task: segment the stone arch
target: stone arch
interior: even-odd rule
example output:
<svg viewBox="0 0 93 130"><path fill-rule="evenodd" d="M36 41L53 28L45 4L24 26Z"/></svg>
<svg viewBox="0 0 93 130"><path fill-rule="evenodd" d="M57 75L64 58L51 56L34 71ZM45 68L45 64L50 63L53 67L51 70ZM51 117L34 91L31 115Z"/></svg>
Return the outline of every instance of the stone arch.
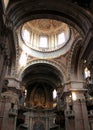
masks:
<svg viewBox="0 0 93 130"><path fill-rule="evenodd" d="M24 8L26 9L25 13L23 10L22 12L21 2L16 3L16 5L12 5L10 9L7 14L8 15L9 15L11 20L15 19L13 24L16 30L21 24L30 20L43 18L47 18L59 20L67 23L72 26L80 33L83 38L85 38L89 31L92 27L93 20L90 14L84 10L80 7L67 2L61 3L63 1L59 1L59 4L57 0L47 1L37 0L36 3L32 1L28 1L25 3L24 4ZM71 64L74 55L73 54L75 47L76 44L72 47L69 58L68 64L69 68L69 72L70 72ZM71 73L75 70L71 69ZM11 11L13 9L16 11ZM15 17L15 18L13 17L14 15ZM30 11L30 16L29 14ZM68 77L71 75L67 76ZM79 54L78 52L77 54ZM28 64L27 66L29 66ZM24 69L26 69L25 67ZM84 25L86 26L83 26ZM23 69L22 70L23 72Z"/></svg>
<svg viewBox="0 0 93 130"><path fill-rule="evenodd" d="M19 72L18 77L20 81L22 80L22 76L27 68L31 66L31 65L35 65L36 64L41 63L53 66L56 70L57 68L57 71L59 71L61 75L62 80L65 82L68 78L68 76L66 72L66 67L65 69L64 65L60 65L60 64L54 61L45 60L39 59L35 60L30 61L32 62L27 63L27 65L23 68L21 68L23 69Z"/></svg>
<svg viewBox="0 0 93 130"><path fill-rule="evenodd" d="M81 36L80 38L79 36L71 48L71 51L68 53L70 53L68 59L68 65L67 65L69 77L70 77L70 81L72 79L77 79L78 77L78 69L79 63L78 63L80 55L82 40Z"/></svg>
<svg viewBox="0 0 93 130"><path fill-rule="evenodd" d="M11 7L6 10L8 10L7 15L11 16L9 18L13 20L15 22L13 22L15 29L22 24L27 21L32 20L30 19L46 18L55 19L63 21L71 25L79 31L83 36L86 35L89 29L92 28L92 20L93 22L91 15L80 7L75 5L74 3L74 5L71 3L63 1L63 3L62 4L62 0L58 2L57 0L51 0L44 1L40 0L34 1L29 1L29 0L25 2L27 3L16 2L16 4L9 6ZM86 26L83 26L84 25Z"/></svg>
<svg viewBox="0 0 93 130"><path fill-rule="evenodd" d="M75 42L71 48L71 49L68 59L68 65L67 69L68 67L68 72L70 76L69 76L71 79L82 80L84 79L83 74L83 67L85 58L87 54L86 51L86 47L88 43L91 43L92 39L92 34L91 36L92 32L93 31L89 30L87 37L86 36L83 40L81 37L77 37L77 40L76 38Z"/></svg>
<svg viewBox="0 0 93 130"><path fill-rule="evenodd" d="M49 0L45 1L41 0L33 1L27 0L26 3L22 1L16 3L11 5L11 2L7 9L7 18L9 15L10 20L8 21L13 21L13 23L12 23L15 30L21 25L29 20L44 18L47 18L59 20L65 22L70 25L74 27L81 35L83 38L86 37L89 31L90 30L91 30L93 22L93 19L90 14L80 7L75 5L74 3L74 5L71 3L65 1L64 0L62 4L62 0L58 2L57 0ZM72 55L72 51L71 53L70 57ZM24 3L21 3L22 2Z"/></svg>

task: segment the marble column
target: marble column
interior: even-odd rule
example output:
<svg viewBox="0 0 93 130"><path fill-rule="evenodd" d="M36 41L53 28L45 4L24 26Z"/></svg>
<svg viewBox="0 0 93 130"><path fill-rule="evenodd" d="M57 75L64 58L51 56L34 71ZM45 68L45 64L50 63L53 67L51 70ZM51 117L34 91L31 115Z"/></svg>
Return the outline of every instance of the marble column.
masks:
<svg viewBox="0 0 93 130"><path fill-rule="evenodd" d="M73 110L72 102L71 91L69 91L65 93L65 98L64 96L65 100L64 98L65 109L64 107L65 111L64 109L65 113L65 129L68 130L75 130L75 116Z"/></svg>
<svg viewBox="0 0 93 130"><path fill-rule="evenodd" d="M1 97L3 101L3 105L2 103L1 106L0 110L1 108L0 112L2 113L0 113L2 116L2 118L0 126L1 127L0 130L7 130L7 129L11 130L15 130L16 126L16 120L17 112L15 102L14 105L13 109L11 106L12 101L16 101L16 99L14 95L16 94L14 93L15 94L12 93L9 91L7 92L2 93ZM9 95L13 94L12 96Z"/></svg>
<svg viewBox="0 0 93 130"><path fill-rule="evenodd" d="M11 130L15 130L16 128L16 126L17 112L19 101L19 94L18 96L19 88L19 81L16 79L12 77L7 77L6 80L8 80L7 89L7 90L2 93L1 94L1 98L4 99L5 104L1 104L0 107L1 111L0 109L1 115L3 114L2 120L0 120L0 121L2 124L2 126L0 126L1 128L0 130L7 130L7 129ZM2 109L3 107L3 111Z"/></svg>
<svg viewBox="0 0 93 130"><path fill-rule="evenodd" d="M84 91L80 90L82 91L78 90L76 91L74 91L74 93L76 96L75 101L73 98L73 108L75 115L75 130L89 130L89 126L88 115L86 104L85 102ZM73 91L72 92L73 94Z"/></svg>

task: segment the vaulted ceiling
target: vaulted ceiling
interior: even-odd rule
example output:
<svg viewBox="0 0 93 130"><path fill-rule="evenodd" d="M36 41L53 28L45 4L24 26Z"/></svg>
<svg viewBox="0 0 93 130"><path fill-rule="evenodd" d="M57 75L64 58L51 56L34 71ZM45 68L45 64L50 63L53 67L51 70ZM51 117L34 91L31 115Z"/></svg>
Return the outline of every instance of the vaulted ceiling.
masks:
<svg viewBox="0 0 93 130"><path fill-rule="evenodd" d="M60 72L54 67L50 65L46 64L42 64L38 63L40 64L33 65L27 68L24 72L22 78L23 76L22 81L23 79L23 85L24 83L28 86L27 87L31 85L32 84L41 82L39 83L45 83L50 84L50 87L51 85L53 89L55 89L59 86L57 85L60 85L63 77L62 76Z"/></svg>
<svg viewBox="0 0 93 130"><path fill-rule="evenodd" d="M75 59L73 63L77 60L77 59L79 55L81 59L91 61L89 60L93 58L93 41L92 43L93 35L92 37L93 29L93 18L92 14L93 10L92 8L93 4L93 0L66 0L68 1L62 0L46 0L48 1L40 0L10 0L8 5L6 9L1 9L1 10L3 13L3 17L5 24L11 31L12 28L14 32L20 25L30 20L37 19L45 19L45 18L57 20L64 22L70 25L77 30L83 39L81 43L81 45L77 52ZM38 80L42 82L39 84L47 84L48 87L48 81L50 82L50 86L54 84L56 87L56 83L60 83L60 77L58 71L57 71L53 68L51 66L47 66L39 64L40 65L32 66L25 71L25 75L24 73L23 79L27 85L27 86L34 85L35 81L38 83ZM76 52L75 50L72 52ZM78 47L74 48L77 49L77 48ZM78 64L77 61L76 64ZM43 82L42 80L43 78Z"/></svg>

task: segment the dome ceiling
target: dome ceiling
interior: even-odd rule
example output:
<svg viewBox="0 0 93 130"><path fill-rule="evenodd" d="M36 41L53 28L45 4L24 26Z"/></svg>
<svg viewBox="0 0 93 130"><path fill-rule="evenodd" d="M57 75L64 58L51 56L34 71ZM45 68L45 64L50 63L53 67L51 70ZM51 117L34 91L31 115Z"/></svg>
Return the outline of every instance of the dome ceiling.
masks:
<svg viewBox="0 0 93 130"><path fill-rule="evenodd" d="M22 48L24 51L24 48L29 48L29 54L36 57L39 56L40 58L44 57L43 58L51 57L51 53L52 55L52 56L56 57L60 55L60 53L62 54L64 53L69 49L71 44L72 44L72 32L68 24L64 23L64 22L52 19L33 19L35 20L31 20L25 23L21 26L19 28L17 32L19 40L19 44ZM67 43L70 43L68 46ZM57 54L52 54L52 53L56 53ZM20 36L19 34L20 32ZM66 46L66 50L65 48ZM62 52L63 50L63 53Z"/></svg>
<svg viewBox="0 0 93 130"><path fill-rule="evenodd" d="M68 31L69 29L68 25L66 23L59 21L51 19L35 19L37 20L33 20L25 23L23 27L23 28L27 28L29 31L31 28L32 32L42 35L46 35L57 34L63 31Z"/></svg>

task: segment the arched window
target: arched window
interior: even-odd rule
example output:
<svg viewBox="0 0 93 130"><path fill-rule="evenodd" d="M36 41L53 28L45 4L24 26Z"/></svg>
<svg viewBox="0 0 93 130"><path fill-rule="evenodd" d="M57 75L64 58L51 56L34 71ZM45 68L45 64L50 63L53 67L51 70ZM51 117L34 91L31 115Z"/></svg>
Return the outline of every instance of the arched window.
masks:
<svg viewBox="0 0 93 130"><path fill-rule="evenodd" d="M63 32L59 34L58 37L58 45L64 44L66 39L65 38L65 34Z"/></svg>
<svg viewBox="0 0 93 130"><path fill-rule="evenodd" d="M29 43L30 41L30 32L28 30L24 29L23 32L22 36L23 34L23 40Z"/></svg>
<svg viewBox="0 0 93 130"><path fill-rule="evenodd" d="M46 48L48 47L48 44L47 37L43 36L41 36L40 39L39 47Z"/></svg>
<svg viewBox="0 0 93 130"><path fill-rule="evenodd" d="M56 99L57 95L57 92L54 88L53 95L53 99Z"/></svg>

